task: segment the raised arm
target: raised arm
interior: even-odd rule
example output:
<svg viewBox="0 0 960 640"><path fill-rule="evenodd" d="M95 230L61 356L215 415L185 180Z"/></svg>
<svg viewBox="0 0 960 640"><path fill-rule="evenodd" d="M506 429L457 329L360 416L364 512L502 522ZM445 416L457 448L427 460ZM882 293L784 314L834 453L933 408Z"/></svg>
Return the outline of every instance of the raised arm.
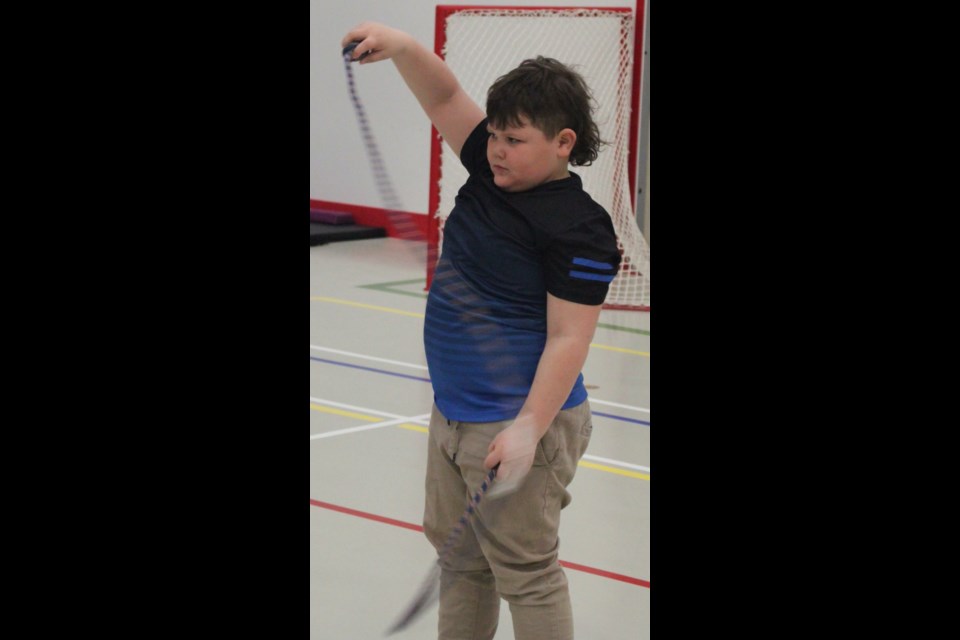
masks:
<svg viewBox="0 0 960 640"><path fill-rule="evenodd" d="M485 112L466 94L449 68L436 54L428 50L407 33L376 23L363 23L346 34L342 41L341 46L360 41L353 51L353 59L365 64L392 59L402 78L415 96L423 109L444 140L458 156L464 143L469 135L485 116Z"/></svg>

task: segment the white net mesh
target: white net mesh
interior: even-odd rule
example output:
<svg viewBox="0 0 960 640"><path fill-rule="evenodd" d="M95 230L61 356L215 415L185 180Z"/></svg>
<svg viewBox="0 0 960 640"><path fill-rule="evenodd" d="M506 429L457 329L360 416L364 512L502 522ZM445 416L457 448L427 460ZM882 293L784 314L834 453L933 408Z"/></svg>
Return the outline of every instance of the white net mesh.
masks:
<svg viewBox="0 0 960 640"><path fill-rule="evenodd" d="M628 11L593 9L565 9L463 8L446 15L443 56L465 90L482 108L486 103L486 92L497 78L513 69L526 59L541 55L554 58L570 66L582 75L593 93L596 109L594 116L602 139L609 143L591 166L571 168L583 179L584 189L611 214L622 253L621 270L610 286L606 302L608 306L638 309L650 309L649 249L638 227L632 202L628 166L630 147L630 108L633 55L633 15ZM466 171L448 146L443 145L440 158L439 205L436 213L441 226L453 207L456 193L468 177Z"/></svg>

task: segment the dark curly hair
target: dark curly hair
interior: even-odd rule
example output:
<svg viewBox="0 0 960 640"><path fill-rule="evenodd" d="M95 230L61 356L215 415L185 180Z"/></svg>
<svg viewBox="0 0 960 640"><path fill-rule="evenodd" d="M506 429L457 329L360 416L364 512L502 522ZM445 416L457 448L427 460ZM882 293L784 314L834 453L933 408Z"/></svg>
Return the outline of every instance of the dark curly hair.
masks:
<svg viewBox="0 0 960 640"><path fill-rule="evenodd" d="M600 147L606 143L600 139L598 126L593 119L592 95L584 79L569 67L554 59L540 56L524 61L515 69L497 79L488 91L486 111L491 124L496 128L521 127L521 117L525 117L530 123L552 139L564 128L572 129L578 136L570 158L570 164L577 166L587 166L597 159Z"/></svg>

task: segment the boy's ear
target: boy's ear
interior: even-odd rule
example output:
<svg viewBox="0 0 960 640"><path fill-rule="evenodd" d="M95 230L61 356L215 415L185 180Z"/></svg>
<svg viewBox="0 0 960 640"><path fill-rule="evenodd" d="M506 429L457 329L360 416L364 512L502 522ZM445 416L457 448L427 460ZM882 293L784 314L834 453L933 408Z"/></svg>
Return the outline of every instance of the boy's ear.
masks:
<svg viewBox="0 0 960 640"><path fill-rule="evenodd" d="M557 139L560 157L569 157L575 145L577 137L576 133L572 129L566 128L560 131L557 135Z"/></svg>

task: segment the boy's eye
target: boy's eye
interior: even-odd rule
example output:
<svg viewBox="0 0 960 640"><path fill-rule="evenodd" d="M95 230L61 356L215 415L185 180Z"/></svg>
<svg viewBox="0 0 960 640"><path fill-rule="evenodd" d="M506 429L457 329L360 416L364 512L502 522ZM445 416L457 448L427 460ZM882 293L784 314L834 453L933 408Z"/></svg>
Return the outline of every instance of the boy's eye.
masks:
<svg viewBox="0 0 960 640"><path fill-rule="evenodd" d="M515 144L521 142L521 140L512 137L506 136L504 139L510 144ZM488 131L488 137L494 140L498 139L496 132Z"/></svg>

